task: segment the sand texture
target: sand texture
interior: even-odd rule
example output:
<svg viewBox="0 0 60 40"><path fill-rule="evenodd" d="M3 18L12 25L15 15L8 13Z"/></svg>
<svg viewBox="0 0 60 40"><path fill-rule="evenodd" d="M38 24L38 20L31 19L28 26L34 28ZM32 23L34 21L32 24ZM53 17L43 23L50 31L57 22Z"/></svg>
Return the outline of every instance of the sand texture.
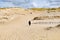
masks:
<svg viewBox="0 0 60 40"><path fill-rule="evenodd" d="M0 9L0 40L60 40L60 25L57 25L60 23L54 24L40 24L35 22L44 22L41 20L32 20L36 17L45 16L49 15L52 16L50 15L55 16L60 16L60 12L52 12L48 13L47 11L36 11L26 10L19 8L10 8L6 9ZM57 21L55 22L60 22L60 18L56 18L58 19L52 19L52 21L55 21L53 22ZM43 17L44 20L48 22L50 20L51 21L50 19L45 20L47 19L46 18L44 19ZM31 25L29 26L28 22L31 21ZM55 18L55 17L54 16L54 18ZM34 23L35 23L35 24L34 25Z"/></svg>

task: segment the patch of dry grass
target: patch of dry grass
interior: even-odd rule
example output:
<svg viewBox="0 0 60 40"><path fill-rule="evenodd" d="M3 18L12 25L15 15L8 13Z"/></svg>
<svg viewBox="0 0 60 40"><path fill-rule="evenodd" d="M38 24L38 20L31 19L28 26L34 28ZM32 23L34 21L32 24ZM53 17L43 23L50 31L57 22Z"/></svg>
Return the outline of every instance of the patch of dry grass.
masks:
<svg viewBox="0 0 60 40"><path fill-rule="evenodd" d="M60 13L60 8L31 8L31 10L42 11L48 10L49 11L59 11Z"/></svg>

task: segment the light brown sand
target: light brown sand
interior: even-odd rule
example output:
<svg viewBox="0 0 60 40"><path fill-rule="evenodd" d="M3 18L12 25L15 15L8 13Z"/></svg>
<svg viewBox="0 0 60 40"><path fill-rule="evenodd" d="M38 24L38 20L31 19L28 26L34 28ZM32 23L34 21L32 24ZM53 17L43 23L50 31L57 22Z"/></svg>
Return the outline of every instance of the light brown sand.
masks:
<svg viewBox="0 0 60 40"><path fill-rule="evenodd" d="M10 22L2 24L0 22L0 40L60 40L60 29L58 28L53 28L50 30L45 30L46 27L42 26L39 24L33 24L30 26L28 25L28 21L32 19L37 16L38 16L42 15L42 14L41 14L37 12L37 15L36 13L30 14L29 13L24 15L21 15ZM48 13L44 14L43 15L47 15L47 14ZM51 15L53 15L52 13ZM45 12L44 11L44 13L45 13ZM55 15L56 15L56 14L55 13ZM58 15L58 14L57 13L57 15ZM32 20L32 21L33 21L34 20ZM45 24L45 26L46 26L46 25ZM48 26L47 25L47 27L48 27Z"/></svg>

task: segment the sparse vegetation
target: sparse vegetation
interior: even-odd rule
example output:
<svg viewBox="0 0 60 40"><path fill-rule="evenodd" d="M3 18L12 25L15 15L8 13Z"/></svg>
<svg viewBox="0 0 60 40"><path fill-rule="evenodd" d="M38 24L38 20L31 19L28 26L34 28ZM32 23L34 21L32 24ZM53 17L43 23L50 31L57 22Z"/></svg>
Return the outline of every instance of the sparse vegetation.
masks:
<svg viewBox="0 0 60 40"><path fill-rule="evenodd" d="M31 10L41 11L45 11L47 9L45 8L31 8Z"/></svg>
<svg viewBox="0 0 60 40"><path fill-rule="evenodd" d="M59 11L60 13L60 7L58 8L31 8L29 9L39 11L43 11L47 10L48 13L51 12Z"/></svg>

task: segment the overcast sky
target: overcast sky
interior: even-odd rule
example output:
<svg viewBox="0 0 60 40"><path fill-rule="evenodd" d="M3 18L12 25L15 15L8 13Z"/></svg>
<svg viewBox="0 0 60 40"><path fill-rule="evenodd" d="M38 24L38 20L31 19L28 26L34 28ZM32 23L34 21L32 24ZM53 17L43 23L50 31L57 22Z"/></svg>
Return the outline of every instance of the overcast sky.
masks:
<svg viewBox="0 0 60 40"><path fill-rule="evenodd" d="M30 8L34 7L37 8L46 8L51 7L49 8L54 7L60 7L60 0L0 0L0 5L1 9L3 7L17 7Z"/></svg>

